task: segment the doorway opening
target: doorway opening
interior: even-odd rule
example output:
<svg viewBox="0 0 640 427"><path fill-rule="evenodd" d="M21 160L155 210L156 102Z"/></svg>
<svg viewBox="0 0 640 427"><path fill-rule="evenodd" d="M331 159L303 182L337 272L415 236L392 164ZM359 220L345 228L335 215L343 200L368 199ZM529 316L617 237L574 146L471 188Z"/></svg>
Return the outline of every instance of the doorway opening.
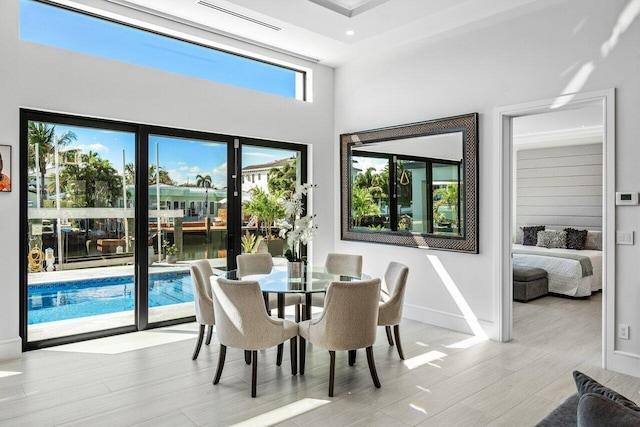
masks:
<svg viewBox="0 0 640 427"><path fill-rule="evenodd" d="M590 271L597 279L584 279L574 291L556 287L558 276L553 273L552 293L589 297L593 292L597 299L601 298L601 315L594 324L602 326L602 361L606 369L607 337L612 336L613 314L612 302L613 264L613 241L610 235L614 228L613 206L607 202L614 191L614 90L594 93L587 93L499 108L497 112L500 156L502 168L499 172L500 191L499 204L501 223L499 236L500 258L499 263L500 341L509 341L518 335L518 325L514 307L514 294L513 266L525 263L525 267L541 267L516 258L533 258L536 250L548 250L542 246L554 245L545 239L561 234L566 228L599 231L601 239L601 271ZM540 246L530 239L542 230L529 229L524 254L516 254L513 245L524 240L523 226L547 226ZM564 152L568 158L584 156L582 163L596 162L586 167L594 175L588 178L584 177L586 165L568 165L557 159ZM560 123L571 117L577 118L578 127L571 132L560 132ZM573 187L580 187L590 181L592 194L565 194ZM543 122L557 127L555 132L539 128L536 132L533 128ZM566 142L563 147L551 143L554 139L575 140ZM544 296L538 305L544 305L542 301L553 297ZM559 300L564 304L580 301ZM528 167L518 169L518 162ZM546 172L542 173L537 167L544 167ZM602 294L598 291L600 277ZM529 143L528 149L521 149ZM585 187L578 190L585 193ZM556 206L549 206L552 201Z"/></svg>

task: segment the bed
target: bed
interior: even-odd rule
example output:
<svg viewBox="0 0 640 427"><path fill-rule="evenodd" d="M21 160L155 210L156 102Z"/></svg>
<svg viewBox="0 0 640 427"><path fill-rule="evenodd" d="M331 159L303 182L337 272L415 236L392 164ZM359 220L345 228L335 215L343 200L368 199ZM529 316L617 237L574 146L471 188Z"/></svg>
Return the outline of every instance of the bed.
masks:
<svg viewBox="0 0 640 427"><path fill-rule="evenodd" d="M572 297L586 297L602 289L602 251L586 249L582 250L540 247L518 244L513 244L513 266L536 267L546 270L548 275L549 292Z"/></svg>

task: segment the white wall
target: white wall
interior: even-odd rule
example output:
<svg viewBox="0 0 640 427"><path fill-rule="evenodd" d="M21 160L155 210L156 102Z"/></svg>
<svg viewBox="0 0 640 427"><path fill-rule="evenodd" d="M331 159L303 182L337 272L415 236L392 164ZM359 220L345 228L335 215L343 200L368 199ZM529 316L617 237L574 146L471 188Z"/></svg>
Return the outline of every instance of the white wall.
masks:
<svg viewBox="0 0 640 427"><path fill-rule="evenodd" d="M18 250L19 234L19 108L23 107L173 127L301 143L312 144L313 170L325 171L322 176L314 176L313 180L326 182L334 170L331 148L335 142L333 131L333 70L280 55L276 58L313 69L313 104L112 61L21 41L18 36L18 0L3 0L0 5L0 143L13 145L13 192L0 196L0 233L3 243L0 250L0 360L18 356L20 352L19 325L19 272L17 266L21 255ZM323 232L316 237L317 247L325 253L333 245L334 221L326 212L333 213L333 206L329 204L319 222ZM328 185L321 185L316 192L316 200L333 200L333 189ZM156 23L204 37L212 37L203 32L154 19ZM113 11L141 15L101 2Z"/></svg>
<svg viewBox="0 0 640 427"><path fill-rule="evenodd" d="M469 330L462 318L464 303L457 303L427 257L432 254L441 261L472 312L466 315L467 320L477 317L491 338L498 339L496 282L499 252L496 237L500 215L494 197L500 191L495 154L499 152L493 112L496 107L555 97L563 93L589 91L616 88L616 163L617 189L639 191L640 171L636 164L639 157L640 109L637 97L640 92L640 17L636 16L628 27L623 12L628 4L638 9L638 1L615 0L604 2L597 0L557 1L550 7L450 38L441 38L438 42L417 44L390 52L377 52L377 57L356 60L336 70L336 134L351 132L473 112L480 112L480 195L480 254L474 255L393 247L364 243L341 241L336 231L336 251L364 253L364 270L376 275L382 274L388 261L395 260L409 264L410 270L405 310L405 316L460 330ZM640 298L640 277L636 267L640 254L640 246L616 246L616 319L639 332L628 341L616 341L616 350L630 361L625 370L640 375L640 313L636 305ZM639 231L640 226L640 207L616 209L617 228ZM605 56L601 47L609 40L615 40L615 47ZM339 218L338 205L334 217Z"/></svg>

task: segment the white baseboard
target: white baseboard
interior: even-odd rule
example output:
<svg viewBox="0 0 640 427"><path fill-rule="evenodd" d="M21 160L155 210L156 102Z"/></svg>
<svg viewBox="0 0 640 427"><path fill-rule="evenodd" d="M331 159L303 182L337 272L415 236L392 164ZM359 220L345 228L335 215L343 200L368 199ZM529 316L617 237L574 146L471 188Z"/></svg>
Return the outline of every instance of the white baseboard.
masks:
<svg viewBox="0 0 640 427"><path fill-rule="evenodd" d="M403 317L409 319L436 326L464 333L474 335L468 321L462 315L449 313L408 304L404 304ZM481 327L490 340L499 341L498 334L494 323L480 320L476 321Z"/></svg>
<svg viewBox="0 0 640 427"><path fill-rule="evenodd" d="M22 340L19 337L0 341L0 362L10 360L17 359L21 357L22 353Z"/></svg>
<svg viewBox="0 0 640 427"><path fill-rule="evenodd" d="M607 369L613 371L640 378L640 355L637 354L619 351L614 351L613 356L608 358Z"/></svg>

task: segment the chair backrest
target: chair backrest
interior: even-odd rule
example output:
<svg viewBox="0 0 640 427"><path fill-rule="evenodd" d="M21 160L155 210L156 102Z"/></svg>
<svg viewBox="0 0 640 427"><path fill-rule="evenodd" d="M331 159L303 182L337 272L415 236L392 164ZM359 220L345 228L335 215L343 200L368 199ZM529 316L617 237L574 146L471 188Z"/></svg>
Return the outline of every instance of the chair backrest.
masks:
<svg viewBox="0 0 640 427"><path fill-rule="evenodd" d="M329 253L326 258L325 267L330 274L342 275L359 277L362 273L362 267L363 259L361 255L334 253Z"/></svg>
<svg viewBox="0 0 640 427"><path fill-rule="evenodd" d="M192 263L190 267L190 272L194 295L196 321L201 324L206 325L214 325L215 321L214 310L212 298L212 292L210 282L210 278L213 274L211 266L207 260L199 260Z"/></svg>
<svg viewBox="0 0 640 427"><path fill-rule="evenodd" d="M227 346L249 350L260 350L280 343L283 332L283 324L281 319L273 319L267 314L263 297L258 283L254 281L247 281L229 280L222 278L216 278L212 283L217 336L220 343Z"/></svg>
<svg viewBox="0 0 640 427"><path fill-rule="evenodd" d="M236 259L237 267L237 274L240 278L248 275L259 274L267 274L271 272L273 265L273 260L270 253L253 253L249 254L245 254L237 255Z"/></svg>
<svg viewBox="0 0 640 427"><path fill-rule="evenodd" d="M311 342L317 342L320 346L329 350L350 350L368 347L375 344L378 315L378 308L381 283L380 279L373 279L368 281L352 282L345 282L337 281L330 284L327 290L323 313L314 327L314 338Z"/></svg>
<svg viewBox="0 0 640 427"><path fill-rule="evenodd" d="M390 262L385 273L383 287L381 292L381 296L384 303L380 308L380 323L386 325L392 325L399 324L402 317L403 301L409 269L406 265L396 262Z"/></svg>

